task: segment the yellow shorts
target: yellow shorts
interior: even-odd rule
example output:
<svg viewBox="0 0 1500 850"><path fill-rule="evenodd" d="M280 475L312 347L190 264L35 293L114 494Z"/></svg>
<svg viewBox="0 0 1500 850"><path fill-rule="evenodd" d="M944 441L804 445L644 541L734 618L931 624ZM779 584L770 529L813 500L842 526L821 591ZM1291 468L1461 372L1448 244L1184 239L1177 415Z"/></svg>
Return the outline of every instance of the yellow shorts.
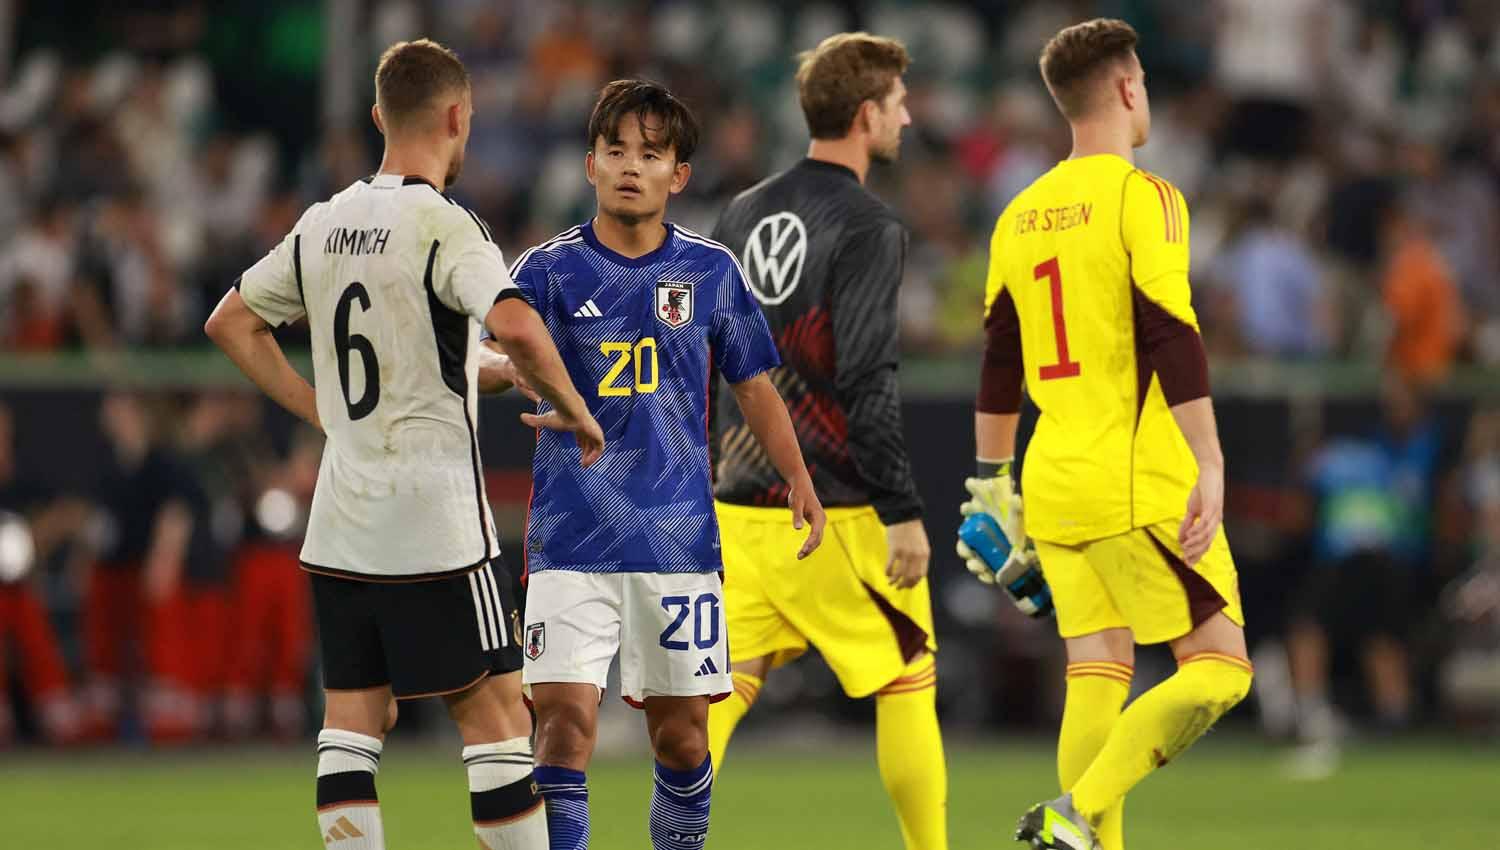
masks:
<svg viewBox="0 0 1500 850"><path fill-rule="evenodd" d="M1182 561L1177 534L1181 521L1167 521L1073 547L1035 540L1042 571L1052 590L1060 636L1070 638L1115 628L1131 628L1136 643L1151 644L1178 639L1219 611L1241 627L1244 621L1235 568L1224 531L1220 529L1205 556L1192 568Z"/></svg>
<svg viewBox="0 0 1500 850"><path fill-rule="evenodd" d="M850 697L868 696L901 676L906 665L924 649L935 652L928 582L903 590L892 589L884 573L888 557L886 529L871 507L830 508L822 546L802 562L795 559L808 531L793 529L788 509L751 507L716 503L725 571L724 596L731 664L771 655L773 668L798 657L811 645L816 646Z"/></svg>

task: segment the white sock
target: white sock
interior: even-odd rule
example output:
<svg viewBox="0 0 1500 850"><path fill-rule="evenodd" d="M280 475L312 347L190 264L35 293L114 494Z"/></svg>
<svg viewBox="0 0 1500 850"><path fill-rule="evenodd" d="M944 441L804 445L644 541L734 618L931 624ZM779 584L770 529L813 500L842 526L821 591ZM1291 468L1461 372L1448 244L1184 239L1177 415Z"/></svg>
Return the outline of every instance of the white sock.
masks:
<svg viewBox="0 0 1500 850"><path fill-rule="evenodd" d="M332 850L385 850L382 824L374 780L383 745L379 739L346 730L324 729L318 737L317 805L319 826L324 845Z"/></svg>
<svg viewBox="0 0 1500 850"><path fill-rule="evenodd" d="M503 741L463 747L462 756L467 769L471 797L471 811L476 837L482 850L546 850L549 842L545 807L533 779L533 756L528 738L514 738Z"/></svg>

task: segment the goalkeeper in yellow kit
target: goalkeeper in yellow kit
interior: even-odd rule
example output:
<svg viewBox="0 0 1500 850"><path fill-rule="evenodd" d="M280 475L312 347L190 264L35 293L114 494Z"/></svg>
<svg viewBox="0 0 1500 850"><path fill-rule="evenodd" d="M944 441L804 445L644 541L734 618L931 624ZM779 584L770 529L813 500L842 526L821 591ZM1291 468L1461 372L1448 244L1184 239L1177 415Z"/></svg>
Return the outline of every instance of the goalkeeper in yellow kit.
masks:
<svg viewBox="0 0 1500 850"><path fill-rule="evenodd" d="M986 299L987 345L975 420L979 476L966 482L973 497L964 511L992 513L1012 541L1011 559L1037 557L1050 588L1068 657L1066 701L1057 750L1062 797L1037 805L1022 818L1016 838L1040 848L1121 850L1123 796L1150 772L1177 756L1247 694L1251 679L1235 570L1221 524L1224 483L1223 463L1209 392L1206 357L1189 296L1188 207L1170 182L1134 167L1133 150L1148 139L1150 116L1143 70L1135 53L1136 32L1123 21L1099 19L1063 29L1048 43L1039 60L1043 78L1073 132L1072 154L1018 195L999 219L992 240ZM1125 708L1136 645L1168 642L1178 662L1177 672ZM1042 413L1023 465L1024 521L1010 474L1023 383ZM975 571L990 579L994 570L961 547Z"/></svg>

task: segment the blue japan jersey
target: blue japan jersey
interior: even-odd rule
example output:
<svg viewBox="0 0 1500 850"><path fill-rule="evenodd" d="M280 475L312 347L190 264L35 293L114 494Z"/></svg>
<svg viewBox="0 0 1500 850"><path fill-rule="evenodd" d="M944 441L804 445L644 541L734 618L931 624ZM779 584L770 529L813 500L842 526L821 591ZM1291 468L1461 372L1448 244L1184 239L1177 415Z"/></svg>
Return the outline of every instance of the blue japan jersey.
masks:
<svg viewBox="0 0 1500 850"><path fill-rule="evenodd" d="M556 569L590 572L708 572L723 569L711 488L707 415L710 356L729 382L740 383L780 364L775 343L734 256L726 247L668 222L665 242L652 253L631 260L600 244L588 222L522 254L510 272L521 292L544 319L573 381L605 433L606 447L602 458L588 470L579 467L579 449L571 432L540 431L533 462L533 492L526 532L527 569L533 572Z"/></svg>

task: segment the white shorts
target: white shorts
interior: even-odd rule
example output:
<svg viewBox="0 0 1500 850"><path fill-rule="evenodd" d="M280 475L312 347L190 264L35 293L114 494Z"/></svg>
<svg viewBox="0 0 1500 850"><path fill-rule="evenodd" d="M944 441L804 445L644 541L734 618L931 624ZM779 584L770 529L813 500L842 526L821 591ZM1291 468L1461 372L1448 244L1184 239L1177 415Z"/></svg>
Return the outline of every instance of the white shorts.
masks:
<svg viewBox="0 0 1500 850"><path fill-rule="evenodd" d="M649 696L707 696L716 701L732 692L728 655L727 627L722 602L722 581L718 573L589 573L552 569L529 576L522 647L525 656L523 680L528 686L540 683L589 683L604 691L609 667L616 653L620 653L622 698L639 708Z"/></svg>

